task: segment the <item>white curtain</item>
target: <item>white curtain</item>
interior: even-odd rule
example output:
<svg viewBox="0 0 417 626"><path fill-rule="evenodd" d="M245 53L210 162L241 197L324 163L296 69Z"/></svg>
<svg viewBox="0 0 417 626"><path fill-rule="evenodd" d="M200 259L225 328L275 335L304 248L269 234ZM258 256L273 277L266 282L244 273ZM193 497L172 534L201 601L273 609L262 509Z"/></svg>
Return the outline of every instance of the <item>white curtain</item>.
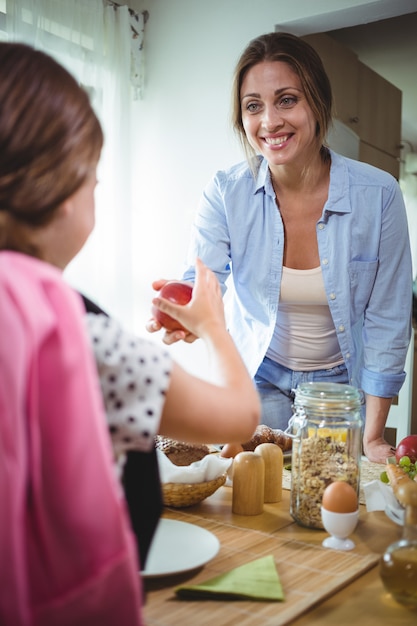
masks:
<svg viewBox="0 0 417 626"><path fill-rule="evenodd" d="M135 76L137 82L137 69L132 73L132 42L131 17L126 6L115 8L100 0L6 0L6 40L21 41L43 50L61 62L89 91L93 105L102 123L105 135L105 144L98 172L99 183L96 193L96 227L86 246L64 271L68 282L94 300L129 328L133 327L132 245L131 184L130 105L135 93L130 77Z"/></svg>

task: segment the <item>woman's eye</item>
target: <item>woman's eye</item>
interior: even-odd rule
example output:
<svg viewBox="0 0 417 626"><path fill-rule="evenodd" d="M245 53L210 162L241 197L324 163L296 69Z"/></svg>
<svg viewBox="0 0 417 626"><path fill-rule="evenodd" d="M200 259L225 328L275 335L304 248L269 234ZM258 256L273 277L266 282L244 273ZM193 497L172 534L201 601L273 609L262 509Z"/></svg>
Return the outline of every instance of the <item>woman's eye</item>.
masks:
<svg viewBox="0 0 417 626"><path fill-rule="evenodd" d="M295 105L299 99L295 96L286 96L282 98L281 98L279 102L280 106L285 107L283 108L288 108Z"/></svg>
<svg viewBox="0 0 417 626"><path fill-rule="evenodd" d="M257 112L259 110L260 106L258 103L255 102L251 102L246 105L246 110L251 113Z"/></svg>

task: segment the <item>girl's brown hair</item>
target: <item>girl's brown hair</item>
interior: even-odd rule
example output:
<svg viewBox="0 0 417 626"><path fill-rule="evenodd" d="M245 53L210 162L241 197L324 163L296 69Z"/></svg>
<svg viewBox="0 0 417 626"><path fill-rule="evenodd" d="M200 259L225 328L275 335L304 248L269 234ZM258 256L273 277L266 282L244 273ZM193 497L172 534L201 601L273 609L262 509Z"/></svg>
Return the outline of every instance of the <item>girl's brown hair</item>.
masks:
<svg viewBox="0 0 417 626"><path fill-rule="evenodd" d="M330 82L320 57L313 47L305 41L289 33L274 32L257 37L250 42L242 54L235 68L232 92L232 121L233 127L239 138L249 162L253 162L255 154L247 139L242 122L241 97L241 87L245 76L252 67L264 61L280 61L288 64L299 78L307 101L317 121L317 136L323 145L332 119L332 94Z"/></svg>
<svg viewBox="0 0 417 626"><path fill-rule="evenodd" d="M0 249L11 249L34 253L26 248L22 233L26 227L36 228L49 222L60 204L80 188L99 159L103 141L102 129L90 103L87 93L78 84L71 74L49 56L26 45L14 43L0 43Z"/></svg>

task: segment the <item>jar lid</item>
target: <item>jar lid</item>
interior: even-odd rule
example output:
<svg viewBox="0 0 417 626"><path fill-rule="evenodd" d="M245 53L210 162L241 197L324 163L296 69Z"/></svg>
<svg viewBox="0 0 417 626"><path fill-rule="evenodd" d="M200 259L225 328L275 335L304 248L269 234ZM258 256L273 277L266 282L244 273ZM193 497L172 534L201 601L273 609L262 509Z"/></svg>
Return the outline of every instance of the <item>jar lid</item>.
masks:
<svg viewBox="0 0 417 626"><path fill-rule="evenodd" d="M363 403L364 399L363 392L356 388L347 384L326 382L309 382L300 384L295 391L295 396L294 405L300 407L309 406L319 410L326 410L330 408L342 408L346 410L358 409Z"/></svg>

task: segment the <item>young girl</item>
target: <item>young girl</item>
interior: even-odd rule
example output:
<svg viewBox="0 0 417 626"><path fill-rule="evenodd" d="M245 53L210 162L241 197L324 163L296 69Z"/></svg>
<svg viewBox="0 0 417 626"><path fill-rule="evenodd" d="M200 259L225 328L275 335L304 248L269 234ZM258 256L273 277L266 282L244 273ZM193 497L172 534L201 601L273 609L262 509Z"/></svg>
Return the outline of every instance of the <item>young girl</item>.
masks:
<svg viewBox="0 0 417 626"><path fill-rule="evenodd" d="M3 626L122 624L126 626L141 624L139 566L121 491L114 472L113 456L91 343L95 335L99 342L105 333L86 333L85 310L80 297L63 281L62 271L83 245L94 227L94 193L97 165L103 140L101 128L87 97L69 73L47 55L21 44L0 43L0 333L0 554L0 621ZM160 349L143 345L142 368L153 373L137 384L140 399L151 393L152 413L149 430L193 442L209 442L249 439L258 423L260 411L257 393L226 329L219 286L213 274L197 260L196 282L191 303L181 309L157 298L156 306L179 319L192 333L204 339L216 357L223 385L212 385L187 374ZM153 447L153 437L140 437L144 449ZM150 378L158 382L149 386Z"/></svg>

